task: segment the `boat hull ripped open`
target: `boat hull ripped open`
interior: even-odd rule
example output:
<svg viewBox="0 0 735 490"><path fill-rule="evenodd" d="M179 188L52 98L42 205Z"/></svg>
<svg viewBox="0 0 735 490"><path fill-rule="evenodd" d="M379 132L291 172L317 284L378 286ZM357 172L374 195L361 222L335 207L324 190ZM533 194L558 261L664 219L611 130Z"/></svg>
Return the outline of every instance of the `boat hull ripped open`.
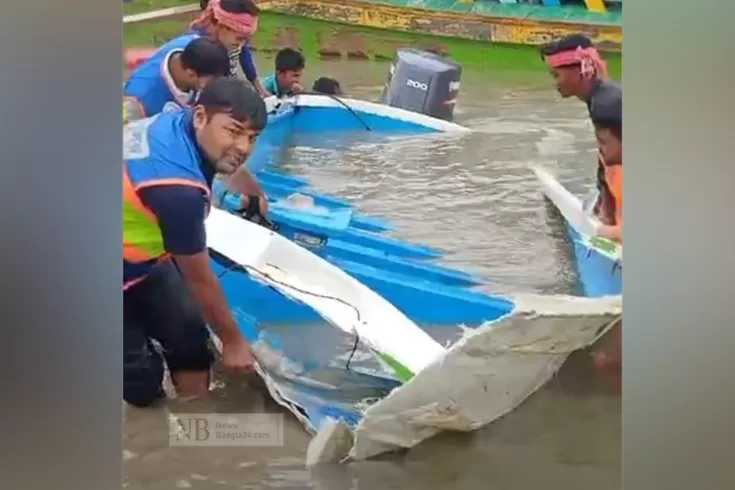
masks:
<svg viewBox="0 0 735 490"><path fill-rule="evenodd" d="M599 223L585 208L582 201L561 185L551 173L541 167L535 166L531 168L535 174L544 195L554 206L559 212L565 221L568 235L573 244L575 260L583 291L586 296L593 297L622 294L622 246L609 241L595 237L596 229Z"/></svg>
<svg viewBox="0 0 735 490"><path fill-rule="evenodd" d="M315 436L307 454L310 464L345 459L361 459L412 446L442 430L475 430L512 410L549 379L572 351L588 346L601 336L621 311L619 298L600 299L529 296L514 299L498 297L495 309L485 311L489 321L476 328L445 327L459 335L448 349L381 297L344 272L277 233L216 208L207 220L208 243L214 260L223 269L220 279L245 336L251 341L258 360L258 370L274 400L293 413ZM246 302L251 292L227 285L228 276L236 276L276 289L280 295L314 310L335 327L330 330L353 338L354 344L347 356L330 356L315 360L315 351L326 347L316 343L340 345L340 340L317 340L317 326L291 326L278 332L242 313L249 312ZM298 328L296 346L287 344Z"/></svg>
<svg viewBox="0 0 735 490"><path fill-rule="evenodd" d="M385 397L365 410L356 426L334 418L326 421L308 449L307 464L366 459L388 452L410 448L444 430L473 431L487 425L513 410L547 382L559 369L571 352L590 346L612 328L622 312L622 299L618 297L596 298L527 296L515 298L515 310L506 317L466 331L462 338L451 346L443 357L430 365L407 383L393 390Z"/></svg>

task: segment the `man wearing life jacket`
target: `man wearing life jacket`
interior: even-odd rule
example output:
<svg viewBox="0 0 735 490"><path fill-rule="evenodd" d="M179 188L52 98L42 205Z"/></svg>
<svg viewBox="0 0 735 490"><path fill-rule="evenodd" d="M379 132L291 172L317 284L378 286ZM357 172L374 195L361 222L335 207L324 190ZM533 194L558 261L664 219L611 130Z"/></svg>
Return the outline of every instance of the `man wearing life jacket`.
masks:
<svg viewBox="0 0 735 490"><path fill-rule="evenodd" d="M164 110L172 110L191 105L197 92L208 81L217 76L228 76L230 72L230 63L227 50L221 42L214 39L193 34L189 34L175 39L165 44L149 58L136 68L124 85L123 116L124 123L145 117L153 116ZM226 180L226 185L231 191L242 194L244 207L249 196L256 195L260 197L260 209L263 216L267 215L269 207L267 198L262 188L244 166Z"/></svg>
<svg viewBox="0 0 735 490"><path fill-rule="evenodd" d="M241 69L246 78L263 98L269 95L264 88L258 76L257 69L249 42L257 30L258 24L259 9L252 0L202 0L200 4L202 11L201 15L190 24L190 32L216 39L226 46L230 55L230 76L235 77L239 74L237 69Z"/></svg>
<svg viewBox="0 0 735 490"><path fill-rule="evenodd" d="M206 85L193 108L161 113L154 117L131 122L123 128L123 261L124 343L124 399L134 406L148 406L163 396L162 384L165 360L171 372L173 381L179 396L199 396L207 393L212 356L208 347L207 325L211 326L223 342L222 360L225 367L237 371L251 370L254 362L250 348L234 320L216 276L210 267L204 222L210 206L212 180L216 173L230 175L243 164L267 119L264 101L243 81L221 77ZM153 339L161 345L162 356L154 347Z"/></svg>
<svg viewBox="0 0 735 490"><path fill-rule="evenodd" d="M610 219L608 224L602 224L598 230L598 235L617 242L622 243L622 93L617 93L598 99L591 109L590 114L595 130L601 160L603 165L605 185L611 198L604 206L610 211Z"/></svg>
<svg viewBox="0 0 735 490"><path fill-rule="evenodd" d="M134 120L152 116L166 109L173 109L189 105L196 92L215 77L226 76L229 72L229 60L226 48L217 41L190 35L177 38L165 44L150 57L137 67L129 76L124 85L124 123Z"/></svg>
<svg viewBox="0 0 735 490"><path fill-rule="evenodd" d="M607 67L589 38L581 34L574 34L544 45L541 49L542 57L549 67L554 78L557 90L563 98L575 97L585 102L590 112L597 101L610 97L621 96L622 88L619 84L608 79ZM598 159L598 188L600 196L596 206L596 212L601 221L611 225L613 218L608 207L611 197L609 191L605 186L604 173L604 167L602 161Z"/></svg>

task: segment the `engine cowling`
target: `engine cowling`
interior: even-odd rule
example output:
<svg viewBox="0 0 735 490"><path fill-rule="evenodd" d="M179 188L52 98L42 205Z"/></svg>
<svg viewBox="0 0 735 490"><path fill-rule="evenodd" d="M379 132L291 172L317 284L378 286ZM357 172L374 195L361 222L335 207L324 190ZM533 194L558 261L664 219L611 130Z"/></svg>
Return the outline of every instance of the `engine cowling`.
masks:
<svg viewBox="0 0 735 490"><path fill-rule="evenodd" d="M384 104L420 113L447 121L453 121L455 105L460 86L461 72L461 66L447 57L427 51L408 48L397 49L396 58L391 66L385 88L382 95L382 100Z"/></svg>

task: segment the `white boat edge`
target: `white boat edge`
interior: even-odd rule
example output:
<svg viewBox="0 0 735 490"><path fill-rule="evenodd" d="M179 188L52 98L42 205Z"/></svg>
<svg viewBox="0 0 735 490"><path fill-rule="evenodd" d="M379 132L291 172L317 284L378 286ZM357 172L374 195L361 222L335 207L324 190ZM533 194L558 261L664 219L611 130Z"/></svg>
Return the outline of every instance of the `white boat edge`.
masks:
<svg viewBox="0 0 735 490"><path fill-rule="evenodd" d="M537 165L530 165L531 170L533 171L541 185L543 193L554 205L573 229L582 236L587 246L594 249L601 254L622 264L622 245L617 244L615 255L593 245L589 240L594 236L599 225L599 221L586 212L581 200L569 191L546 169Z"/></svg>
<svg viewBox="0 0 735 490"><path fill-rule="evenodd" d="M398 120L426 127L444 133L465 133L473 131L456 123L435 118L422 114L374 102L339 96L339 97L311 94L300 94L292 97L282 99L272 96L265 99L267 109L269 113L281 106L290 104L301 107L319 107L345 109L345 105L352 110Z"/></svg>
<svg viewBox="0 0 735 490"><path fill-rule="evenodd" d="M275 288L288 297L309 306L331 324L348 333L356 335L378 355L378 359L385 364L386 356L411 373L417 373L447 351L430 336L384 298L337 267L284 237L268 229L222 210L213 208L206 221L208 247L244 267L252 277Z"/></svg>
<svg viewBox="0 0 735 490"><path fill-rule="evenodd" d="M189 13L199 11L201 8L199 4L194 3L186 5L172 7L123 16L123 24L132 24L152 20L159 20L167 17Z"/></svg>
<svg viewBox="0 0 735 490"><path fill-rule="evenodd" d="M307 466L324 463L367 459L383 453L410 448L443 430L472 431L491 423L516 408L552 378L572 352L592 345L614 325L622 313L622 296L595 298L526 295L514 298L516 306L512 314L469 331L438 360L405 384L393 390L387 397L368 408L354 433L342 422L331 420L324 424L312 441L307 452Z"/></svg>

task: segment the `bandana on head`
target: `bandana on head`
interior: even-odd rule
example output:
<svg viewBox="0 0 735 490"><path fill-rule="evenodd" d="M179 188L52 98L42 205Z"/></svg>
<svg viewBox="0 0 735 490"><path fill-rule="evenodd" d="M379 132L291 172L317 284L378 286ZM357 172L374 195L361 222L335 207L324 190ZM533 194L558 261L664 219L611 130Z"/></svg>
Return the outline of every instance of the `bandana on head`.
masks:
<svg viewBox="0 0 735 490"><path fill-rule="evenodd" d="M258 25L258 17L247 13L234 13L225 11L221 6L221 0L210 0L206 8L199 17L192 22L190 26L193 29L209 28L215 21L238 33L251 36L256 32Z"/></svg>
<svg viewBox="0 0 735 490"><path fill-rule="evenodd" d="M582 75L586 78L591 78L595 76L601 79L607 79L608 75L606 65L599 55L598 51L593 47L586 48L578 47L575 49L561 52L550 55L544 57L546 63L552 68L557 68L566 66L579 64Z"/></svg>

